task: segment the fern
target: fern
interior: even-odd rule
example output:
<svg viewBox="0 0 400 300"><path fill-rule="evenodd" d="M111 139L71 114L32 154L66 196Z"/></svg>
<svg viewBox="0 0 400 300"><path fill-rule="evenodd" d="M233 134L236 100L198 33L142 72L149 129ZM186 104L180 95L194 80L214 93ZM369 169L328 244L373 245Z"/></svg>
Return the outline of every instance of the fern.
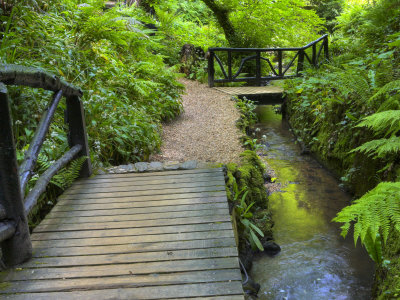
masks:
<svg viewBox="0 0 400 300"><path fill-rule="evenodd" d="M367 71L350 69L345 70L332 66L326 66L329 71L333 72L328 75L329 80L332 84L344 97L348 97L353 96L350 98L360 99L362 103L368 101L371 94L371 90Z"/></svg>
<svg viewBox="0 0 400 300"><path fill-rule="evenodd" d="M351 227L352 222L354 222L354 243L356 245L359 238L374 261L379 263L383 260L381 256L382 250L382 244L386 243L391 225L395 230L400 231L400 182L382 182L372 190L357 200L353 204L342 209L332 221L344 223L341 227L342 231L341 236L346 237Z"/></svg>
<svg viewBox="0 0 400 300"><path fill-rule="evenodd" d="M74 181L79 177L80 171L84 162L85 162L87 158L88 157L85 156L77 158L70 163L69 167L63 168L59 173L54 176L50 182L51 183L55 185L64 190L70 186L71 186Z"/></svg>
<svg viewBox="0 0 400 300"><path fill-rule="evenodd" d="M85 157L80 157L72 161L69 166L62 169L51 179L50 183L58 187L63 190L69 187L79 176L80 170L87 157L83 156ZM52 164L53 162L49 160L47 156L43 155L39 155L37 162L37 175L33 177L29 182L29 186L32 187L39 177L39 175L46 171Z"/></svg>
<svg viewBox="0 0 400 300"><path fill-rule="evenodd" d="M392 138L384 139L379 139L364 143L364 144L352 150L351 152L361 152L373 157L378 158L384 158L388 155L395 154L399 152L400 152L400 137L390 137Z"/></svg>
<svg viewBox="0 0 400 300"><path fill-rule="evenodd" d="M367 142L360 146L352 150L351 152L361 152L367 154L376 158L384 158L388 155L395 154L400 152L400 137L395 135L400 131L400 110L390 110L386 111L380 112L364 118L356 127L366 127L374 131L375 135L379 135L387 137L387 138L378 139Z"/></svg>
<svg viewBox="0 0 400 300"><path fill-rule="evenodd" d="M377 110L377 112L382 112L388 110L393 110L400 109L400 93L399 95L400 87L400 80L397 80L390 82L378 90L368 101L369 104L374 106Z"/></svg>

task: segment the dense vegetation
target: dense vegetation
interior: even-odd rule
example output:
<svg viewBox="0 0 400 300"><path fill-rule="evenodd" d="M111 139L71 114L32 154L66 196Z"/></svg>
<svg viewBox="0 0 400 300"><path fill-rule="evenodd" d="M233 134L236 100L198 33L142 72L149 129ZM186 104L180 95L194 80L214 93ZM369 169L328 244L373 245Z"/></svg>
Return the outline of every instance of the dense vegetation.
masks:
<svg viewBox="0 0 400 300"><path fill-rule="evenodd" d="M399 250L400 214L399 204L400 102L399 90L400 0L355 1L333 0L232 1L224 0L201 0L183 1L141 0L139 5L128 7L121 2L113 8L105 10L103 0L29 0L25 1L0 1L1 29L0 59L2 63L41 67L82 88L92 162L96 168L148 159L150 154L158 151L161 143L161 123L174 118L183 110L179 99L184 87L178 81L180 68L186 68L186 76L206 81L206 61L200 57L187 68L180 56L182 46L187 43L206 51L208 47L223 46L266 47L303 45L325 32L332 32L332 61L318 70L306 69L303 78L290 81L286 84L288 95L288 116L298 139L308 147L340 175L344 185L352 189L360 199L339 214L336 221L345 223L342 230L345 236L353 223L355 243L360 239L378 265L377 278L384 283L375 290L381 298L399 296L400 280L395 276L400 270ZM252 152L244 152L242 166L228 165L228 194L234 205L240 224L253 248L258 246L258 229L262 225L250 223L263 219L268 228L262 228L264 233L270 230L269 216L253 217L257 205L265 209L265 195L258 190L262 183L263 168ZM18 158L21 162L50 96L48 92L35 89L10 87L11 103ZM61 105L41 154L36 172L41 173L67 149L63 113L64 105ZM52 181L56 188L65 188L64 182L69 182L80 162L75 162L70 171L66 170ZM251 122L251 114L244 102L239 102L241 113L250 115L240 119L244 128ZM244 143L250 148L255 146L253 140L245 138ZM156 24L157 31L146 28L145 23ZM34 176L30 186L38 177Z"/></svg>
<svg viewBox="0 0 400 300"><path fill-rule="evenodd" d="M400 167L399 163L400 141L399 55L400 37L400 2L391 0L380 0L372 4L356 5L349 8L337 19L338 23L331 46L333 53L331 62L318 70L307 70L304 77L287 83L290 121L300 141L306 145L341 176L343 184L353 190L361 198L338 214L336 222L344 222L343 235L347 234L351 225L354 224L354 239L356 243L359 237L378 267L378 281L387 278L391 281L391 286L387 285L375 291L380 298L398 297L400 289L400 282L395 275L399 269L398 250L398 240L387 236L398 236L400 213L399 197L400 193Z"/></svg>

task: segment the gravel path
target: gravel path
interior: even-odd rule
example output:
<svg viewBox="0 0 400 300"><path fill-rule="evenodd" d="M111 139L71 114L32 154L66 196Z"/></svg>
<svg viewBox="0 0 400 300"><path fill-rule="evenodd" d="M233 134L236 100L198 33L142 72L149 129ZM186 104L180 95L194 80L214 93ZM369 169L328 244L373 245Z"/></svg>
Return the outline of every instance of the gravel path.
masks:
<svg viewBox="0 0 400 300"><path fill-rule="evenodd" d="M163 125L163 143L160 154L154 155L149 159L153 161L179 161L196 160L200 162L216 162L220 163L239 162L239 154L243 151L239 139L241 135L235 124L239 115L230 96L210 88L203 84L183 78L181 81L186 87L186 93L183 97L183 102L184 112L176 119L172 122Z"/></svg>

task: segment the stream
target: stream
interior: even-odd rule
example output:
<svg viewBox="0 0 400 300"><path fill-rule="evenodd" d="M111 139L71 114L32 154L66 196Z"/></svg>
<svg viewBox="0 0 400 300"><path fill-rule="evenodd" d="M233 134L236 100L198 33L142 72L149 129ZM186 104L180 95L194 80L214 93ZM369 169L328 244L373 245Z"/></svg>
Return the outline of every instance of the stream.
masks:
<svg viewBox="0 0 400 300"><path fill-rule="evenodd" d="M260 299L317 300L334 299L364 300L370 298L370 294L373 275L373 263L364 249L359 246L355 248L351 234L344 240L340 235L340 225L330 221L342 208L350 203L351 197L339 187L339 182L313 158L308 155L301 155L299 146L295 144L295 139L280 115L276 114L272 106L260 105L255 109L260 121L255 127L260 129L256 134L257 138L263 138L266 151L264 157L277 176L277 183L281 185L280 191L273 193L269 196L269 203L275 224L274 229L274 239L281 246L282 250L278 255L271 257L264 255L259 255L255 257L251 274L254 280L262 286L258 295Z"/></svg>

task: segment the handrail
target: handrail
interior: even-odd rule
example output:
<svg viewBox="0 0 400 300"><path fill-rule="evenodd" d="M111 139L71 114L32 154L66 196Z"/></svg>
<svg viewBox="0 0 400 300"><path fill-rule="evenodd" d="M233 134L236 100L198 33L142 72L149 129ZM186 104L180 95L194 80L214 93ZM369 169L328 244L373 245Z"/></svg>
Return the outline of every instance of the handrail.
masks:
<svg viewBox="0 0 400 300"><path fill-rule="evenodd" d="M91 173L91 165L84 116L83 106L80 98L83 94L81 90L52 74L37 68L0 64L0 193L0 241L5 265L10 266L21 263L32 256L32 249L27 220L27 216L35 205L54 175L75 158L83 156L87 157L80 171L80 177L89 177ZM43 114L33 139L28 150L25 154L25 160L18 169L12 126L8 93L6 85L19 85L46 89L54 92L53 98ZM66 111L65 118L68 125L68 140L70 149L38 178L36 183L25 199L25 192L26 186L33 173L40 151L48 131L57 107L63 95L66 99Z"/></svg>
<svg viewBox="0 0 400 300"><path fill-rule="evenodd" d="M215 83L238 82L250 82L254 81L257 85L261 85L265 81L291 78L301 76L304 66L304 59L306 59L312 66L317 67L319 66L319 59L324 49L325 59L329 61L328 35L326 34L303 47L269 48L228 48L224 47L216 48L209 48L208 69L208 78L209 86L213 87ZM248 56L242 59L238 71L232 76L232 52L245 52L257 53L254 55ZM245 63L251 60L256 60L256 76L246 77L237 77L242 73ZM276 52L278 60L278 70L276 70L269 59L260 55L264 52ZM262 76L261 71L261 63L262 59L266 61L273 75ZM227 52L228 56L228 75L220 58L217 54L217 52ZM284 67L283 64L283 52L296 52L289 64ZM215 60L218 64L222 71L224 78L215 79ZM285 75L295 62L297 57L296 75ZM312 58L305 51L310 48L312 48ZM320 47L317 52L317 44L321 42L322 42Z"/></svg>

